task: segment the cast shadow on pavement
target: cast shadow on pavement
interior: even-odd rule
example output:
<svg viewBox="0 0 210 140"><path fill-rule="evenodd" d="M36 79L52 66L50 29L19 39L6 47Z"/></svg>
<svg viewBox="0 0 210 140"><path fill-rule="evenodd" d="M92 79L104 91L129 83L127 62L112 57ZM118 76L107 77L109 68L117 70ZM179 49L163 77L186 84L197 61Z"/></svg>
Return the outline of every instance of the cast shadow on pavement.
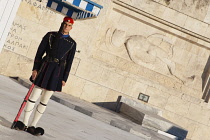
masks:
<svg viewBox="0 0 210 140"><path fill-rule="evenodd" d="M0 116L0 125L4 126L5 127L10 128L12 124L12 123L7 120L4 118Z"/></svg>

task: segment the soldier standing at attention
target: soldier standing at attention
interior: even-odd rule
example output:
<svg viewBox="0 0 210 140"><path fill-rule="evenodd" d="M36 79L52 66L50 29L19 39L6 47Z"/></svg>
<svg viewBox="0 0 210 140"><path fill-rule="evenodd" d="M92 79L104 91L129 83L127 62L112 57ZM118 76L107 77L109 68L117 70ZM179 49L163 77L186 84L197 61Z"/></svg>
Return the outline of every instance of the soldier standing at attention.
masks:
<svg viewBox="0 0 210 140"><path fill-rule="evenodd" d="M61 33L59 32L48 32L43 38L39 46L35 57L33 69L31 78L30 78L33 82L35 86L28 100L26 105L24 117L23 122L19 121L16 126L17 129L24 130L34 135L38 135L39 134L43 135L44 131L41 127L36 127L38 122L45 110L48 102L54 91L61 91L63 85L64 87L68 78L71 67L74 57L76 50L76 43L69 35L70 30L71 30L74 23L73 19L69 17L65 17L62 24L60 29ZM35 109L35 114L33 119L29 126L28 122L31 114L34 109L35 103L41 95L40 102Z"/></svg>

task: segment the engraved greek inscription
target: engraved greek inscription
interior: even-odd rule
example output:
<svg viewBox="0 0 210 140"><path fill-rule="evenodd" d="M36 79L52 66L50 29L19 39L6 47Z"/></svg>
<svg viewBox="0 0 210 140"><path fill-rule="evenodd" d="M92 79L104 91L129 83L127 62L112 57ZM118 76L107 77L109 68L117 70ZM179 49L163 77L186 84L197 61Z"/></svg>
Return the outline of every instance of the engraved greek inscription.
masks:
<svg viewBox="0 0 210 140"><path fill-rule="evenodd" d="M8 33L8 37L12 38L16 40L22 40L22 38L10 32Z"/></svg>
<svg viewBox="0 0 210 140"><path fill-rule="evenodd" d="M12 46L18 47L24 49L26 49L27 51L28 46L21 43L17 41L6 40L8 41L6 42L10 45L14 45Z"/></svg>
<svg viewBox="0 0 210 140"><path fill-rule="evenodd" d="M11 51L14 51L15 48L11 46L4 44L4 48Z"/></svg>
<svg viewBox="0 0 210 140"><path fill-rule="evenodd" d="M42 8L41 4L37 8L41 9ZM43 9L42 9L43 10Z"/></svg>
<svg viewBox="0 0 210 140"><path fill-rule="evenodd" d="M11 30L10 31L14 33L16 33L16 29L11 28Z"/></svg>
<svg viewBox="0 0 210 140"><path fill-rule="evenodd" d="M22 40L22 38L17 36L13 37L17 40Z"/></svg>
<svg viewBox="0 0 210 140"><path fill-rule="evenodd" d="M37 4L36 1L35 3L34 1L33 6L35 6L36 8Z"/></svg>
<svg viewBox="0 0 210 140"><path fill-rule="evenodd" d="M33 1L29 0L22 0L22 2L26 2L26 3L39 9L43 11L48 12L52 14L56 14L54 11L50 10L47 8L46 9L46 5L47 1L44 1L40 3L40 2Z"/></svg>
<svg viewBox="0 0 210 140"><path fill-rule="evenodd" d="M29 4L31 4L31 0L29 0L28 3Z"/></svg>
<svg viewBox="0 0 210 140"><path fill-rule="evenodd" d="M19 23L15 22L14 21L12 25L14 26L10 29L13 30L15 30L16 33L16 29L15 28L23 30L26 30L26 25L23 25Z"/></svg>
<svg viewBox="0 0 210 140"><path fill-rule="evenodd" d="M15 46L18 46L19 44L19 42L17 42L16 41Z"/></svg>

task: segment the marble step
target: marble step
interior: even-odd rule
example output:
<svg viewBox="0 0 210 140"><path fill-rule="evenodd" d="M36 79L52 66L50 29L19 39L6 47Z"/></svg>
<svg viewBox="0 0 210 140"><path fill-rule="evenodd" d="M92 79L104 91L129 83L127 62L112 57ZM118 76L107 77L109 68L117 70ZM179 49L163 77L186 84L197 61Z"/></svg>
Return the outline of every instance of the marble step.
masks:
<svg viewBox="0 0 210 140"><path fill-rule="evenodd" d="M116 112L118 112L120 108L122 103L126 104L132 107L139 108L147 111L153 113L157 115L162 116L162 111L150 106L139 102L125 97L123 96L119 96L117 101Z"/></svg>
<svg viewBox="0 0 210 140"><path fill-rule="evenodd" d="M135 124L136 123L143 126L143 127L148 128L154 131L162 131L169 134L174 136L177 137L178 140L183 140L186 138L188 131L172 122L160 116L161 113L162 112L152 107L148 106L144 104L121 96L118 101L117 110L118 112L126 115L130 117L135 120Z"/></svg>

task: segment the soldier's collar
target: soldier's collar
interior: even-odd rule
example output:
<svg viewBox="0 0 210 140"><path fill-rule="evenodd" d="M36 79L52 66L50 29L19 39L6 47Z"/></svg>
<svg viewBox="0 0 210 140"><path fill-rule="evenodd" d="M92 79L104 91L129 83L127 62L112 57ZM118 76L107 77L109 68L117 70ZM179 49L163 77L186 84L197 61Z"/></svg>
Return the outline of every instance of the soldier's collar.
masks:
<svg viewBox="0 0 210 140"><path fill-rule="evenodd" d="M62 37L67 38L65 37L69 37L69 33L68 35L62 35Z"/></svg>

